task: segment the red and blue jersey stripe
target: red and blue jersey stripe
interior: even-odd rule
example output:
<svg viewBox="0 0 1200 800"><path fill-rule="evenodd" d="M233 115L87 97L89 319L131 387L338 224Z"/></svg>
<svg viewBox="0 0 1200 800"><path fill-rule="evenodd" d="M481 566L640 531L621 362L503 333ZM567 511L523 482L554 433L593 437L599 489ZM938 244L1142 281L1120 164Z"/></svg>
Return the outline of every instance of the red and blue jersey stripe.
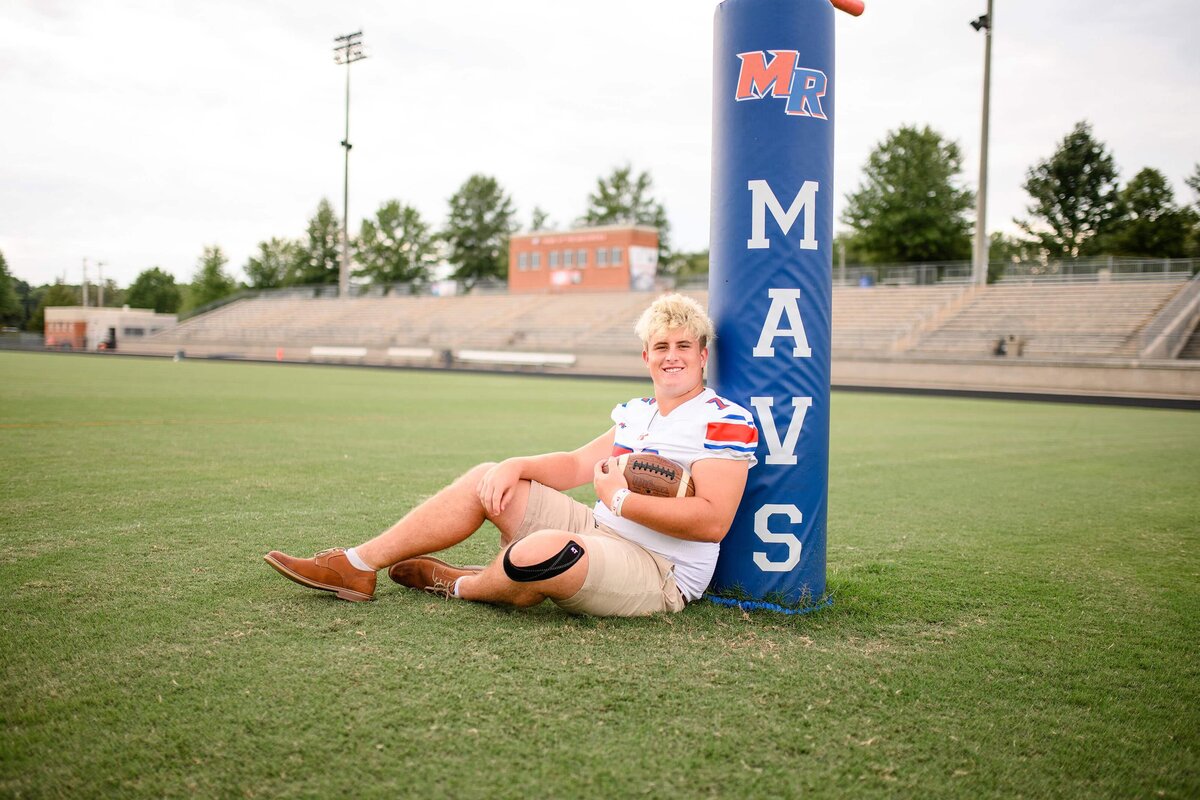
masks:
<svg viewBox="0 0 1200 800"><path fill-rule="evenodd" d="M711 422L707 424L704 448L712 450L728 449L740 452L755 452L758 441L758 431L752 423L740 417L727 417L721 421Z"/></svg>

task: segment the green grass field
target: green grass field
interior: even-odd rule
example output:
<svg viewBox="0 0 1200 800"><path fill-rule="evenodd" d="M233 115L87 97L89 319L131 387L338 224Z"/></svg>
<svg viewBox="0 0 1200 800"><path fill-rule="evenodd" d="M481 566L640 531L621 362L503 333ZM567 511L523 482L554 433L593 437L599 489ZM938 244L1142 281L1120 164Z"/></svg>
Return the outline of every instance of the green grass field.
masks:
<svg viewBox="0 0 1200 800"><path fill-rule="evenodd" d="M349 604L286 582L260 559L272 547L299 554L366 539L477 461L573 446L604 428L611 405L645 390L637 383L201 362L0 353L0 437L6 462L0 492L0 797L418 797L423 798L1196 797L1200 791L1200 415L1195 412L858 394L833 395L828 575L836 605L810 617L742 612L701 601L675 616L630 620L573 619L549 604L523 612L440 600L381 582L377 603ZM473 562L493 555L498 535L487 529L450 555Z"/></svg>

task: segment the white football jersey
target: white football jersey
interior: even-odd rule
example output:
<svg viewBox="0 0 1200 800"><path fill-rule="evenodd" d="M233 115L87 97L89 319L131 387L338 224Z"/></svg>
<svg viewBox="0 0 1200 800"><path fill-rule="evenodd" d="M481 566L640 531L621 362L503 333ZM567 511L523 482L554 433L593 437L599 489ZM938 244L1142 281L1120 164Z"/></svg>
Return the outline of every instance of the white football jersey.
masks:
<svg viewBox="0 0 1200 800"><path fill-rule="evenodd" d="M748 461L751 468L755 465L758 433L750 413L707 388L701 394L675 409L668 415L660 415L654 397L634 399L613 408L612 419L616 426L613 456L633 452L655 453L680 463L690 471L696 461L713 458ZM675 579L684 597L690 601L699 598L706 589L715 567L720 545L716 543L683 540L654 530L626 518L616 516L602 502L597 502L594 511L595 519L624 537L670 560L675 566Z"/></svg>

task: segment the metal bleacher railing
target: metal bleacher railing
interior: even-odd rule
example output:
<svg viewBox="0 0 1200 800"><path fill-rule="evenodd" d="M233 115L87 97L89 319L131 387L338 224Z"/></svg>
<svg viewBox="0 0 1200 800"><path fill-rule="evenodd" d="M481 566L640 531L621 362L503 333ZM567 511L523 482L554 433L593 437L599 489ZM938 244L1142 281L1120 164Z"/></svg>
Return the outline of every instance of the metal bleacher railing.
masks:
<svg viewBox="0 0 1200 800"><path fill-rule="evenodd" d="M1183 290L1178 293L1154 318L1139 335L1138 348L1140 355L1145 358L1175 358L1179 353L1196 327L1200 312L1200 273L1197 273Z"/></svg>
<svg viewBox="0 0 1200 800"><path fill-rule="evenodd" d="M1166 280L1179 281L1186 280L1200 269L1200 259L1129 258L1125 257L1101 256L1068 260L1048 260L1044 262L1022 262L1006 265L1004 273L998 282L1031 281L1083 282L1113 280Z"/></svg>
<svg viewBox="0 0 1200 800"><path fill-rule="evenodd" d="M1113 280L1183 280L1200 270L1200 259L1133 258L1101 256L1068 260L1044 260L1003 264L993 263L989 271L999 283L1039 281L1054 282L1083 282ZM971 282L972 270L969 260L921 263L833 266L834 284L842 286L959 284Z"/></svg>
<svg viewBox="0 0 1200 800"><path fill-rule="evenodd" d="M972 269L970 261L948 261L944 262L910 263L896 264L833 266L833 283L838 286L907 285L930 285L942 283L962 284L971 282Z"/></svg>
<svg viewBox="0 0 1200 800"><path fill-rule="evenodd" d="M992 265L991 274L999 274L999 283L1019 281L1078 282L1137 279L1142 280L1183 280L1200 271L1200 259L1123 258L1103 256L1070 260L1051 260ZM970 261L945 261L917 263L833 266L833 284L839 286L969 284L973 275ZM247 289L179 315L181 321L211 311L236 301L250 298L281 299L338 297L337 284L327 284L268 289ZM411 296L438 296L445 288L436 283L366 284L350 283L349 294L354 297ZM705 273L677 279L668 275L660 276L660 289L698 290L707 288L708 277ZM507 285L502 279L488 279L476 283L468 294L476 295L507 294ZM456 294L465 293L460 285Z"/></svg>

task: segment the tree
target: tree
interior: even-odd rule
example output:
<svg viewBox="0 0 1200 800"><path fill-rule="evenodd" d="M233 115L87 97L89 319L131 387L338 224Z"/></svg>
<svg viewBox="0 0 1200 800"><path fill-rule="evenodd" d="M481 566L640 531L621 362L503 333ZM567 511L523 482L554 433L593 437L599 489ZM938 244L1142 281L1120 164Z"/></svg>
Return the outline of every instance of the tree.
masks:
<svg viewBox="0 0 1200 800"><path fill-rule="evenodd" d="M554 225L549 219L549 213L544 210L539 206L535 206L531 214L530 231L554 230Z"/></svg>
<svg viewBox="0 0 1200 800"><path fill-rule="evenodd" d="M362 266L355 274L380 284L406 283L417 284L428 281L436 256L434 249L434 238L427 223L423 221L418 210L411 206L403 205L396 200L390 200L379 207L374 220L364 218L356 245L357 262Z"/></svg>
<svg viewBox="0 0 1200 800"><path fill-rule="evenodd" d="M859 236L852 232L843 231L834 235L832 255L833 267L835 271L839 268L844 256L845 262L849 265L860 265L874 262L873 254L867 251L864 247Z"/></svg>
<svg viewBox="0 0 1200 800"><path fill-rule="evenodd" d="M1033 236L1053 258L1072 258L1094 252L1097 238L1110 231L1118 212L1117 170L1112 157L1102 143L1093 138L1090 124L1083 120L1059 144L1054 154L1028 170L1023 186L1034 202L1026 208L1031 220L1016 220L1021 229Z"/></svg>
<svg viewBox="0 0 1200 800"><path fill-rule="evenodd" d="M8 270L7 262L2 252L0 252L0 321L5 325L15 325L22 321L23 311L11 276Z"/></svg>
<svg viewBox="0 0 1200 800"><path fill-rule="evenodd" d="M19 319L15 324L23 330L28 330L28 323L30 318L34 313L44 293L43 289L36 289L25 281L14 277L11 282L20 307Z"/></svg>
<svg viewBox="0 0 1200 800"><path fill-rule="evenodd" d="M671 275L679 279L685 279L709 274L709 249L692 252L673 252L665 263L663 271L666 275Z"/></svg>
<svg viewBox="0 0 1200 800"><path fill-rule="evenodd" d="M41 332L43 328L42 319L38 314L38 310L49 288L45 285L33 287L23 281L17 281L17 293L21 295L23 290L22 302L24 314L24 323L21 329L31 332Z"/></svg>
<svg viewBox="0 0 1200 800"><path fill-rule="evenodd" d="M37 308L27 324L26 330L42 332L45 326L44 319L45 309L49 307L74 306L81 304L81 291L79 287L67 285L59 281L45 289Z"/></svg>
<svg viewBox="0 0 1200 800"><path fill-rule="evenodd" d="M1006 274L1008 267L1017 264L1028 264L1042 261L1044 252L1038 242L1007 235L999 231L991 233L989 240L988 283L994 283Z"/></svg>
<svg viewBox="0 0 1200 800"><path fill-rule="evenodd" d="M192 290L189 299L192 308L198 308L231 295L238 289L238 284L223 270L228 260L218 245L205 247L198 263L198 268L193 280Z"/></svg>
<svg viewBox="0 0 1200 800"><path fill-rule="evenodd" d="M1200 257L1200 162L1194 166L1193 174L1184 180L1193 193L1193 204L1189 209L1193 211L1194 219L1187 249L1189 257ZM1193 267L1194 274L1197 267Z"/></svg>
<svg viewBox="0 0 1200 800"><path fill-rule="evenodd" d="M905 126L889 133L871 153L865 166L863 182L855 192L848 194L841 221L853 230L855 244L875 263L955 260L969 257L971 244L968 211L974 204L974 193L959 184L963 158L957 144L947 140L928 126L921 129Z"/></svg>
<svg viewBox="0 0 1200 800"><path fill-rule="evenodd" d="M989 255L990 260L997 262L1010 263L1025 263L1039 261L1043 253L1039 243L1015 236L1011 236L997 231L990 234Z"/></svg>
<svg viewBox="0 0 1200 800"><path fill-rule="evenodd" d="M307 238L299 243L295 253L296 257L287 281L288 285L337 284L339 279L341 256L340 250L341 234L339 222L329 201L323 198L319 203L316 212L309 222L307 228Z"/></svg>
<svg viewBox="0 0 1200 800"><path fill-rule="evenodd" d="M94 296L99 304L101 296L103 300L104 307L120 307L128 303L127 295L127 291L120 288L114 280L110 278L105 278L102 284L95 285L95 292Z"/></svg>
<svg viewBox="0 0 1200 800"><path fill-rule="evenodd" d="M588 195L586 211L580 221L585 224L594 226L620 224L653 226L659 230L659 259L662 264L668 260L670 226L663 205L652 197L651 192L653 187L651 175L645 171L634 177L631 164L617 168L607 177L598 177L596 190Z"/></svg>
<svg viewBox="0 0 1200 800"><path fill-rule="evenodd" d="M450 210L443 236L448 248L448 261L455 268L452 277L463 282L467 292L481 279L492 278L504 279L507 275L508 245L509 236L516 230L515 211L511 198L507 196L494 178L476 174L470 177L449 200Z"/></svg>
<svg viewBox="0 0 1200 800"><path fill-rule="evenodd" d="M1111 252L1122 255L1170 258L1182 257L1186 254L1189 235L1196 221L1196 214L1189 208L1175 206L1173 191L1165 176L1157 170L1148 167L1143 169L1121 190L1119 206L1122 212L1120 219L1114 222L1114 230L1105 242Z"/></svg>
<svg viewBox="0 0 1200 800"><path fill-rule="evenodd" d="M174 276L157 267L153 267L140 273L128 290L127 299L129 305L136 308L150 308L159 313L177 313L181 304L181 293Z"/></svg>
<svg viewBox="0 0 1200 800"><path fill-rule="evenodd" d="M258 244L258 253L247 260L244 270L249 280L249 286L258 289L267 289L276 288L286 285L294 267L300 259L298 243L291 240L282 240L274 237L267 241L263 241Z"/></svg>

